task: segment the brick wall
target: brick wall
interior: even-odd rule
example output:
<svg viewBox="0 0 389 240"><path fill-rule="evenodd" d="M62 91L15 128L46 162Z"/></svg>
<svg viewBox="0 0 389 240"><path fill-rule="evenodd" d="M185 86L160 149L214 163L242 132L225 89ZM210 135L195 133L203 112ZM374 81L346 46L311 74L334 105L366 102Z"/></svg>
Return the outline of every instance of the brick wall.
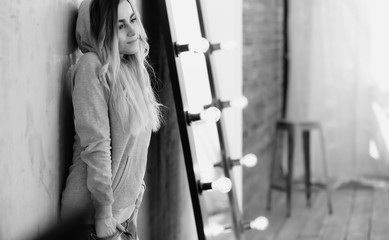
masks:
<svg viewBox="0 0 389 240"><path fill-rule="evenodd" d="M282 54L283 48L283 0L243 0L243 9L243 93L249 100L249 106L244 110L243 117L244 125L243 134L243 153L255 153L258 157L258 162L257 166L251 169L244 169L243 179L244 189L244 198L243 202L244 216L247 219L251 219L262 213L265 206L268 180L268 167L273 155L274 131L274 124L276 120L281 117L282 108L283 90L282 78L283 70ZM259 193L254 195L248 193Z"/></svg>

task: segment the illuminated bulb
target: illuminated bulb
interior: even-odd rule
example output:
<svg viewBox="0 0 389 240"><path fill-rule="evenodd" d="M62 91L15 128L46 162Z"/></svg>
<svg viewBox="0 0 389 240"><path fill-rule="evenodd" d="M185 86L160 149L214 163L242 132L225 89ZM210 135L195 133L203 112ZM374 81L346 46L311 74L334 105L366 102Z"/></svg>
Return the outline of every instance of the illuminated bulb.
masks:
<svg viewBox="0 0 389 240"><path fill-rule="evenodd" d="M196 114L187 112L186 114L187 116L187 120L188 124L189 124L194 121L198 121L200 120L207 121L211 121L216 122L220 119L221 115L221 113L219 109L215 107L209 107L201 112Z"/></svg>
<svg viewBox="0 0 389 240"><path fill-rule="evenodd" d="M231 180L225 177L222 177L217 180L213 182L204 183L198 182L199 192L200 193L202 193L202 191L211 190L216 190L220 192L225 193L229 192L231 190L232 186Z"/></svg>
<svg viewBox="0 0 389 240"><path fill-rule="evenodd" d="M211 183L212 189L222 192L222 193L226 193L230 191L232 187L232 183L230 179L225 177L223 177Z"/></svg>
<svg viewBox="0 0 389 240"><path fill-rule="evenodd" d="M187 52L203 53L207 52L210 46L208 40L204 38L199 38L199 39L189 42L191 43L183 44L175 43L175 47L176 55L178 56L180 53Z"/></svg>
<svg viewBox="0 0 389 240"><path fill-rule="evenodd" d="M269 223L268 219L265 217L263 216L261 216L255 219L256 220L251 221L249 225L251 229L253 229L260 230L260 231L264 230L268 227Z"/></svg>
<svg viewBox="0 0 389 240"><path fill-rule="evenodd" d="M244 156L244 157L240 159L240 164L243 165L247 167L252 167L256 166L258 160L256 155L251 153Z"/></svg>
<svg viewBox="0 0 389 240"><path fill-rule="evenodd" d="M230 160L231 162L231 167L234 166L238 165L242 165L246 167L254 167L257 163L258 160L256 155L250 153L239 159L234 159ZM221 164L216 164L213 166L221 166Z"/></svg>
<svg viewBox="0 0 389 240"><path fill-rule="evenodd" d="M224 50L232 50L236 48L237 44L233 41L226 41L228 42L224 42L220 44L220 48Z"/></svg>
<svg viewBox="0 0 389 240"><path fill-rule="evenodd" d="M235 98L230 101L230 106L234 108L238 108L242 109L246 107L248 104L248 99L244 96L240 96Z"/></svg>
<svg viewBox="0 0 389 240"><path fill-rule="evenodd" d="M216 122L220 119L221 115L221 113L219 109L215 107L210 107L200 113L200 118L201 120L212 121Z"/></svg>
<svg viewBox="0 0 389 240"><path fill-rule="evenodd" d="M234 50L232 49L236 48L237 44L233 41L225 41L227 42L217 43L211 44L210 48L213 53L213 51L222 50Z"/></svg>
<svg viewBox="0 0 389 240"><path fill-rule="evenodd" d="M210 45L208 40L204 38L200 38L200 39L194 41L189 44L189 50L198 53L204 53L209 49Z"/></svg>
<svg viewBox="0 0 389 240"><path fill-rule="evenodd" d="M220 101L219 99L220 107L222 108L226 108L231 107L241 109L245 108L248 104L248 99L244 96L239 96L227 101Z"/></svg>
<svg viewBox="0 0 389 240"><path fill-rule="evenodd" d="M204 229L205 235L209 236L210 237L215 237L221 234L226 230L224 226L214 223L210 224L209 225L209 226Z"/></svg>

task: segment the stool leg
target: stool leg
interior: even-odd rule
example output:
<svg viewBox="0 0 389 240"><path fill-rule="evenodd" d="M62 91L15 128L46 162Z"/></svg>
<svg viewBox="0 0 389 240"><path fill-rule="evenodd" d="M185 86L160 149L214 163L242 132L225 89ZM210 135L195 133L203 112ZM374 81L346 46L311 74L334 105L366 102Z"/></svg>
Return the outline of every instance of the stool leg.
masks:
<svg viewBox="0 0 389 240"><path fill-rule="evenodd" d="M311 183L310 178L311 180L310 167L310 132L306 130L302 132L303 142L304 165L305 171L305 180L306 192L307 206L311 207Z"/></svg>
<svg viewBox="0 0 389 240"><path fill-rule="evenodd" d="M287 132L288 136L288 157L287 162L288 168L287 181L286 186L287 196L287 216L288 218L291 214L292 194L293 173L293 169L294 163L293 165L294 145L294 128L290 127Z"/></svg>
<svg viewBox="0 0 389 240"><path fill-rule="evenodd" d="M269 184L267 196L267 210L271 210L272 191L273 186L274 172L276 171L276 167L280 161L278 157L277 156L278 146L280 134L281 133L279 129L277 127L275 137L275 141L273 159L270 165Z"/></svg>
<svg viewBox="0 0 389 240"><path fill-rule="evenodd" d="M332 205L331 194L332 196L331 191L329 187L329 177L328 172L326 155L324 137L323 132L321 127L319 128L321 144L322 154L323 169L325 181L325 187L326 191L328 208L329 214L332 214L333 210Z"/></svg>

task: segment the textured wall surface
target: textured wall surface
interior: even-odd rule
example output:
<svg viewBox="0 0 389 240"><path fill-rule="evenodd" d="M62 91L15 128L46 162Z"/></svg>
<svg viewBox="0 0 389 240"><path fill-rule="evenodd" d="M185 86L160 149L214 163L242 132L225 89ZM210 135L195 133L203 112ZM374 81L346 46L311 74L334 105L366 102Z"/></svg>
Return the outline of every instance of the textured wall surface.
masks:
<svg viewBox="0 0 389 240"><path fill-rule="evenodd" d="M73 58L72 54L76 47L73 37L73 32L78 2L74 0L40 0L34 1L4 0L0 9L0 80L1 84L0 91L0 183L0 239L21 239L28 238L42 231L52 223L56 223L59 207L59 202L66 166L71 156L72 123L71 108L68 87L66 80L66 73Z"/></svg>
<svg viewBox="0 0 389 240"><path fill-rule="evenodd" d="M248 219L254 219L264 208L266 200L266 193L268 181L268 166L273 157L274 129L275 120L281 117L282 103L282 56L283 4L281 0L243 0L243 9L243 93L249 100L249 106L244 110L243 117L244 126L243 147L243 153L253 152L258 156L258 163L256 167L249 169L245 168L243 176L244 190L243 199L244 216ZM256 239L250 237L255 231L248 231L246 239ZM254 195L251 193L259 193Z"/></svg>
<svg viewBox="0 0 389 240"><path fill-rule="evenodd" d="M0 10L0 45L1 49L0 64L1 83L0 94L0 181L2 185L0 189L0 239L28 239L40 233L58 221L60 196L71 158L73 130L71 101L69 87L66 75L70 65L76 61L74 35L74 30L79 0L45 0L26 2L6 0ZM139 217L139 233L142 239L156 239L162 237L166 239L192 239L196 238L194 220L176 119L174 103L166 63L161 31L156 12L156 2L150 4L137 2L138 7L143 11L146 28L150 37L151 59L160 80L159 84L156 88L160 94L163 104L169 108L165 113L166 122L160 133L153 136L150 151L148 168L146 176L147 189Z"/></svg>

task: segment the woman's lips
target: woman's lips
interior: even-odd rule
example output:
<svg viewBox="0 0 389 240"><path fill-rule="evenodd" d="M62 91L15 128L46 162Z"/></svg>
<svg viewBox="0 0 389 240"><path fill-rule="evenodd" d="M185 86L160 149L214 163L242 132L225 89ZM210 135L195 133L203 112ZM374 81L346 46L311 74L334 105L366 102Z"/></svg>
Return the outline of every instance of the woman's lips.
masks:
<svg viewBox="0 0 389 240"><path fill-rule="evenodd" d="M138 40L138 36L133 36L135 37L131 37L127 43L129 44L134 42Z"/></svg>

